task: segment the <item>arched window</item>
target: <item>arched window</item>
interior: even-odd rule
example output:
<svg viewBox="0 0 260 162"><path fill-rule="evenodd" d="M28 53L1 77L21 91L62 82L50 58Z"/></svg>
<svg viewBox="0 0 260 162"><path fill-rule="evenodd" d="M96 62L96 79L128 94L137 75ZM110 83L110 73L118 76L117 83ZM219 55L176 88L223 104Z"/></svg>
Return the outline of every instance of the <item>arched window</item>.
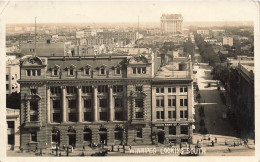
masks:
<svg viewBox="0 0 260 162"><path fill-rule="evenodd" d="M115 135L115 140L120 140L120 142L123 138L123 129L119 127L117 127L117 129L116 127L114 131Z"/></svg>
<svg viewBox="0 0 260 162"><path fill-rule="evenodd" d="M52 144L54 144L57 145L55 144L59 145L60 143L60 132L58 128L54 127L52 129L52 134L51 132L52 138L51 136L52 142Z"/></svg>

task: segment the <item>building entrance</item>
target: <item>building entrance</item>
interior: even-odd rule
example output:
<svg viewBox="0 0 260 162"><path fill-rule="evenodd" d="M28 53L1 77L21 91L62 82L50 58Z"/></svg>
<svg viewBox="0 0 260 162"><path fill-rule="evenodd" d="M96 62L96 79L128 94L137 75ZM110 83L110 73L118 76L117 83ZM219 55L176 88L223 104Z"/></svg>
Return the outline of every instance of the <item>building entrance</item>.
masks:
<svg viewBox="0 0 260 162"><path fill-rule="evenodd" d="M69 138L68 142L69 140L69 145L71 145L74 149L76 145L76 134L68 134L68 140Z"/></svg>
<svg viewBox="0 0 260 162"><path fill-rule="evenodd" d="M103 143L101 144L107 145L107 129L105 128L100 128L99 131L99 140L100 144Z"/></svg>
<svg viewBox="0 0 260 162"><path fill-rule="evenodd" d="M164 132L158 132L158 142L162 144L164 143L164 136L165 138Z"/></svg>

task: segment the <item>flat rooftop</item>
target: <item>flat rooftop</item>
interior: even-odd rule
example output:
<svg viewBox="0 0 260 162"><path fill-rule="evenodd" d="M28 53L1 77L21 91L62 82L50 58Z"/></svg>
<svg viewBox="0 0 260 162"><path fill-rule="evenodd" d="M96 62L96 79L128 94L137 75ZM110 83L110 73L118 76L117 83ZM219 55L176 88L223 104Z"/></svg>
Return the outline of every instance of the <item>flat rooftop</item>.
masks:
<svg viewBox="0 0 260 162"><path fill-rule="evenodd" d="M170 65L166 65L161 67L160 68L157 72L155 76L156 79L164 78L165 79L169 78L170 79L191 79L191 75L189 69L188 69L184 71L175 70L175 66L172 64L168 64Z"/></svg>

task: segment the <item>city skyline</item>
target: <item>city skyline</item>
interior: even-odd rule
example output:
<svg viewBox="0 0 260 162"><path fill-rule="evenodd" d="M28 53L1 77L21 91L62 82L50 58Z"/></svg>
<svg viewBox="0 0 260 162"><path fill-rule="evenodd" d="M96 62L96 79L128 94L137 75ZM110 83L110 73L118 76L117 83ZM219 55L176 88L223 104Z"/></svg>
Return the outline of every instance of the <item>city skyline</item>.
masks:
<svg viewBox="0 0 260 162"><path fill-rule="evenodd" d="M33 23L36 16L38 23L93 23L91 24L100 23L130 23L137 22L139 17L139 21L143 23L158 22L162 14L170 14L175 13L183 15L184 22L204 22L217 21L221 22L232 21L254 21L257 17L253 15L257 15L257 4L253 1L239 2L241 1L217 2L193 2L189 1L181 2L176 1L148 2L143 1L141 2L122 2L124 1L116 2L92 2L88 1L70 2L59 1L51 2L15 2L13 1L9 2L1 2L1 14L5 19L6 24L23 23Z"/></svg>

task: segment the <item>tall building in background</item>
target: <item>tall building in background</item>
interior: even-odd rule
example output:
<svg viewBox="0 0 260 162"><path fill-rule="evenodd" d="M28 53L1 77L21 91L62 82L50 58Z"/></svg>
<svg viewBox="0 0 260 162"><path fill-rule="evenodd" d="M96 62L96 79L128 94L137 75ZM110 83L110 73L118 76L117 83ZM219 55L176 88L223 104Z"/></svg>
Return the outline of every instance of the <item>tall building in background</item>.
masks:
<svg viewBox="0 0 260 162"><path fill-rule="evenodd" d="M161 33L166 34L164 33L168 33L175 34L182 33L182 26L183 18L181 14L163 14L161 17Z"/></svg>

